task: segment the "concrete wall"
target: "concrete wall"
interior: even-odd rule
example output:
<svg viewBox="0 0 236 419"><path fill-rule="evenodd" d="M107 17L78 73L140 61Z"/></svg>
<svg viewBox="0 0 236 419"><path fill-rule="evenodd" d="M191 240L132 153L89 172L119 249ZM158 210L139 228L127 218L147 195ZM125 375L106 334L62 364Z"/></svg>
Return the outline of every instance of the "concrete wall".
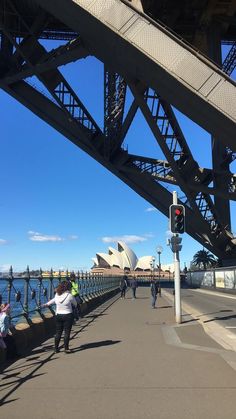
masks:
<svg viewBox="0 0 236 419"><path fill-rule="evenodd" d="M16 356L19 357L28 353L34 348L41 344L50 337L54 336L55 330L55 317L49 310L44 313L42 317L36 317L32 318L30 324L26 322L22 323L17 323L15 327L12 329L12 333L13 341L11 350L15 345L16 349ZM121 291L117 288L86 299L81 305L81 311L82 315L89 313L93 309L114 296ZM0 364L4 364L6 360L6 350L0 348Z"/></svg>

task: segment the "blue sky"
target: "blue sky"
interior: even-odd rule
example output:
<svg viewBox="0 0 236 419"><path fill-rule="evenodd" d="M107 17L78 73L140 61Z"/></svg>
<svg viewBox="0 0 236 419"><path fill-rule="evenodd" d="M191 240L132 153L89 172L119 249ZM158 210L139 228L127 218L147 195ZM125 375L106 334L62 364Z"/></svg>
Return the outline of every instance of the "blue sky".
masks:
<svg viewBox="0 0 236 419"><path fill-rule="evenodd" d="M65 138L9 96L0 90L2 131L0 145L1 157L0 246L0 271L8 269L11 264L15 271L24 270L28 264L31 268L88 270L92 265L92 258L99 252L107 252L109 246L116 247L117 240L124 240L139 257L146 255L156 255L156 248L159 244L164 248L160 259L163 264L173 263L173 255L166 243L168 228L168 219L156 210L147 202L126 185ZM78 63L60 68L101 128L103 123L103 65L91 57ZM150 131L140 113L138 113L125 141L130 153L145 155L156 158L163 158ZM180 124L194 156L202 167L210 167L210 136L194 123L182 115L177 113ZM194 253L203 247L185 233L183 237L183 249L181 253L181 265L189 265ZM232 218L234 232L236 229L235 220ZM202 154L202 144L205 150ZM170 185L169 190L174 190Z"/></svg>

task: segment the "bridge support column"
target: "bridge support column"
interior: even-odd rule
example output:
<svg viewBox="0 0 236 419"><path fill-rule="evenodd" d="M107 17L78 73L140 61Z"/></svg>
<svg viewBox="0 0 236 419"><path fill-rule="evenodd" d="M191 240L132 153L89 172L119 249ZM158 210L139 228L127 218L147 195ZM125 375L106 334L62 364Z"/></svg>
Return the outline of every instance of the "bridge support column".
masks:
<svg viewBox="0 0 236 419"><path fill-rule="evenodd" d="M214 187L223 191L228 191L228 179L227 172L230 173L229 164L226 159L227 155L227 150L223 143L216 138L212 137L212 162L213 170L217 173L224 171L227 175L215 176L214 181ZM220 22L219 21L215 22L213 21L209 27L208 38L208 45L209 55L212 60L221 66L222 66L221 39L221 29ZM229 201L220 197L215 196L214 198L215 206L219 220L224 228L231 232L230 206Z"/></svg>

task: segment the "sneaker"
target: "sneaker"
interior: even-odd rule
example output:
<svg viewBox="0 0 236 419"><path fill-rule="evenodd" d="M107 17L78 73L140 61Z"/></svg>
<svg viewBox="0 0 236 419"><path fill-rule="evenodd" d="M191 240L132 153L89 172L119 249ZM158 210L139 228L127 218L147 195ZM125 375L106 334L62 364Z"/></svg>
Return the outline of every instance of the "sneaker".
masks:
<svg viewBox="0 0 236 419"><path fill-rule="evenodd" d="M67 354L72 352L71 349L65 349L65 353Z"/></svg>
<svg viewBox="0 0 236 419"><path fill-rule="evenodd" d="M58 348L56 349L54 349L54 353L59 353L60 351Z"/></svg>

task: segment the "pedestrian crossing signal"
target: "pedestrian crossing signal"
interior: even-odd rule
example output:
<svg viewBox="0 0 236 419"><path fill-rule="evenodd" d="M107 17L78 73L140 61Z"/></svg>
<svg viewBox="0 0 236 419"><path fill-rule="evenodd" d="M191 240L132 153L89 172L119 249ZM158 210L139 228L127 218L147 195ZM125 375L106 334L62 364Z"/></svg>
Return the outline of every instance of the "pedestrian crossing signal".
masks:
<svg viewBox="0 0 236 419"><path fill-rule="evenodd" d="M170 206L170 211L169 209L170 215L170 229L172 233L174 233L183 234L185 231L185 207L182 205L180 205L174 204Z"/></svg>

